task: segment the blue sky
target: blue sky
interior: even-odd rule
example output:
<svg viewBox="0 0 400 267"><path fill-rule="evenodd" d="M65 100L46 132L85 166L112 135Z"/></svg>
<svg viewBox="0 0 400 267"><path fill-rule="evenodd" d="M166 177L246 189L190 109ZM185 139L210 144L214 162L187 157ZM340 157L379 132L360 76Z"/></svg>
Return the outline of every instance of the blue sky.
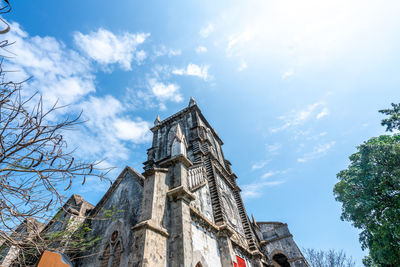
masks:
<svg viewBox="0 0 400 267"><path fill-rule="evenodd" d="M247 211L259 221L286 221L300 248L343 249L361 265L361 258L366 254L360 248L357 231L347 222L340 221L340 204L335 201L332 192L337 173L346 167L356 146L371 137L384 133L377 110L388 107L391 102L399 102L400 24L398 13L400 3L396 1L255 1L142 1L71 1L15 1L12 12L4 17L13 24L8 39L16 42L9 50L16 55L5 64L8 70L19 70L9 74L15 80L33 76L26 86L26 94L38 90L42 93L48 106L58 99L61 104L69 104L65 113L76 113L82 110L86 125L67 134L71 147L78 147L78 155L84 159L104 159L103 166L116 166L119 172L127 164L140 171L151 139L149 130L157 114L163 119L186 106L193 95L205 116L214 127L224 142L224 154L231 162L241 187ZM74 186L74 192L81 194L91 202L96 203L108 187L90 179L84 187Z"/></svg>

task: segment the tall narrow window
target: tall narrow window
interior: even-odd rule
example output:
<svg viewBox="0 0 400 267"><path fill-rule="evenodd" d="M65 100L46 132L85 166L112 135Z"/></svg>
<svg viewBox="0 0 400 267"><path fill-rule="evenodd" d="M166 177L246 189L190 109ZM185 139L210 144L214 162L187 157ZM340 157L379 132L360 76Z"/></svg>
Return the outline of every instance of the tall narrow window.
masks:
<svg viewBox="0 0 400 267"><path fill-rule="evenodd" d="M114 251L114 260L112 264L113 267L118 267L120 266L121 254L121 242L118 241L115 246Z"/></svg>
<svg viewBox="0 0 400 267"><path fill-rule="evenodd" d="M120 264L121 259L122 247L121 239L119 236L119 232L115 230L112 234L110 239L109 239L102 256L101 259L101 267L118 267Z"/></svg>
<svg viewBox="0 0 400 267"><path fill-rule="evenodd" d="M101 261L101 267L108 267L108 261L110 257L110 246L108 243L103 253Z"/></svg>

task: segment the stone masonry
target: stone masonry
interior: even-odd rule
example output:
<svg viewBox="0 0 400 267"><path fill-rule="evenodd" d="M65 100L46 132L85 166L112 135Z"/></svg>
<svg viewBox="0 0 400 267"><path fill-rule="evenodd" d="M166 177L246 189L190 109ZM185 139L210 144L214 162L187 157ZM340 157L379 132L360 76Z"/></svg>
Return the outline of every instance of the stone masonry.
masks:
<svg viewBox="0 0 400 267"><path fill-rule="evenodd" d="M187 267L244 267L283 266L303 267L309 266L293 239L286 224L278 222L258 222L249 219L244 207L239 188L236 182L237 176L232 172L230 162L225 158L222 148L223 142L202 114L195 100L191 98L188 107L163 120L157 117L151 130L153 134L152 146L147 150L148 159L144 163L144 172L142 176L130 167L126 167L97 205L93 207L86 204L85 217L92 230L89 235L101 237L101 241L89 251L78 255L70 255L78 258L73 261L74 266L82 266ZM112 220L103 220L106 210L118 210L118 215Z"/></svg>

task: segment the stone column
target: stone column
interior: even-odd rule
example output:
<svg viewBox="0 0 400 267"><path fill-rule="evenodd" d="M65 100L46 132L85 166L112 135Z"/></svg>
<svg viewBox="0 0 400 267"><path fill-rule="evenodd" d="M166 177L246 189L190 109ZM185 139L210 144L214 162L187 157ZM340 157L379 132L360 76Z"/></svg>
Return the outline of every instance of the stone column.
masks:
<svg viewBox="0 0 400 267"><path fill-rule="evenodd" d="M168 169L160 168L153 168L142 174L145 176L144 184L142 205L139 223L132 228L134 239L130 257L130 266L147 267L165 267L167 263L167 239L169 235L167 231L163 226L163 220L165 212L166 196L167 191L166 178Z"/></svg>
<svg viewBox="0 0 400 267"><path fill-rule="evenodd" d="M233 250L232 242L231 242L230 238L233 234L232 230L225 224L220 226L220 229L218 235L218 242L220 250L221 260L221 265L224 267L229 267L233 266L233 262L236 261L235 254Z"/></svg>
<svg viewBox="0 0 400 267"><path fill-rule="evenodd" d="M191 220L190 213L190 202L195 199L188 188L188 182L187 178L188 174L188 169L192 164L185 156L182 155L175 157L166 163L170 166L170 189L167 194L170 203L171 211L171 215L169 231L170 235L169 242L169 266L176 267L184 267L193 265L192 260L193 249L192 248Z"/></svg>

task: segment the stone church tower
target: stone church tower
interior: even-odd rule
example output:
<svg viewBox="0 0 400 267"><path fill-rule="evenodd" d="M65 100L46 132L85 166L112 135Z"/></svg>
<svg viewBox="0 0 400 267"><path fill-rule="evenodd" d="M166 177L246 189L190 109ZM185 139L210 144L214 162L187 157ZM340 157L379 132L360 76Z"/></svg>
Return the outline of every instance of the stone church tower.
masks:
<svg viewBox="0 0 400 267"><path fill-rule="evenodd" d="M294 242L286 224L280 223L263 223L251 222L245 210L236 180L236 175L231 171L230 162L225 158L221 147L223 142L204 117L193 98L192 97L188 107L162 121L157 117L153 129L153 144L148 150L148 159L144 164L144 174L143 196L139 221L132 229L134 239L129 261L132 266L205 266L215 267L222 266L308 266L302 254Z"/></svg>
<svg viewBox="0 0 400 267"><path fill-rule="evenodd" d="M142 267L266 267L305 267L309 266L293 239L286 224L278 222L261 222L251 221L246 213L236 180L236 175L232 172L230 162L225 158L222 148L223 142L205 118L192 97L187 107L162 121L158 116L154 123L152 146L147 150L148 158L144 165L145 172L141 175L129 167L125 168L96 206L86 202L80 196L74 195L57 217L65 218L64 222L51 222L44 229L44 233L61 229L70 229L71 222L76 226L77 222L90 226L91 231L89 235L100 238L99 244L78 255L69 255L75 266L123 267L127 266ZM8 267L17 252L6 250L0 258L0 263ZM118 216L112 220L106 219L109 210L118 212Z"/></svg>

